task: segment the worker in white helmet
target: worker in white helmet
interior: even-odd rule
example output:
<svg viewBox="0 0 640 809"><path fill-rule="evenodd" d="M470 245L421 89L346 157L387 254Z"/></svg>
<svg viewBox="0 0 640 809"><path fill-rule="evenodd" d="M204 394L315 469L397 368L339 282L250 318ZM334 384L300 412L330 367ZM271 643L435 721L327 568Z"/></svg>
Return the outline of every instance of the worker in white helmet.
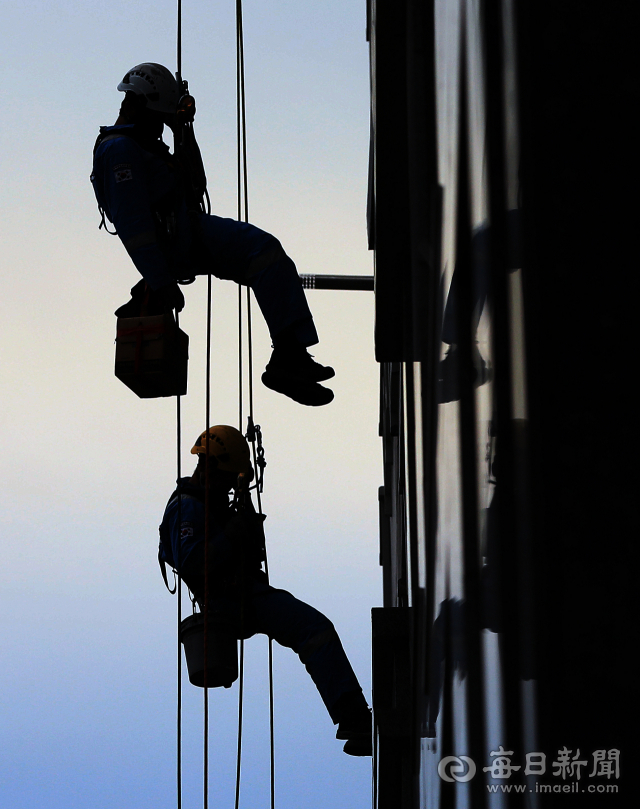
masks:
<svg viewBox="0 0 640 809"><path fill-rule="evenodd" d="M178 284L208 273L252 287L269 329L274 350L261 380L266 386L311 407L330 403L334 392L318 383L334 377L333 368L316 363L306 349L319 341L297 269L276 238L251 224L205 213L206 179L192 127L195 103L165 66L145 62L129 70L117 87L125 94L115 126L102 127L94 149L92 181L102 219L111 222L143 280L132 289L132 300L115 311L121 317L139 316L142 299L147 295L147 314L182 308L185 302ZM173 155L162 139L165 123L174 130L179 146Z"/></svg>

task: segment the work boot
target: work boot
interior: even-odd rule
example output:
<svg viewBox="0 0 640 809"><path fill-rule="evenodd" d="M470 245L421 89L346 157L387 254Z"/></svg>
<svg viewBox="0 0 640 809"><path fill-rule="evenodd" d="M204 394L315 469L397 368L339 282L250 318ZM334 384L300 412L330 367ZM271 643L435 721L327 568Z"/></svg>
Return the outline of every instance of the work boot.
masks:
<svg viewBox="0 0 640 809"><path fill-rule="evenodd" d="M341 716L336 734L337 739L346 741L343 749L346 754L357 756L372 756L372 719L370 710L361 692L355 692L344 696L345 700L344 707L340 712Z"/></svg>
<svg viewBox="0 0 640 809"><path fill-rule="evenodd" d="M329 366L324 366L314 360L305 347L297 343L288 343L282 346L279 342L274 348L266 370L281 373L292 374L303 381L312 382L318 382L325 381L335 376L335 370Z"/></svg>
<svg viewBox="0 0 640 809"><path fill-rule="evenodd" d="M131 299L126 303L120 306L114 313L118 318L130 318L140 316L141 310L145 295L146 289L146 282L142 278L138 283L133 286L130 291Z"/></svg>
<svg viewBox="0 0 640 809"><path fill-rule="evenodd" d="M343 750L346 754L356 756L372 756L372 718L368 708L366 713L356 719L341 722L336 733L336 738L340 740L346 740Z"/></svg>
<svg viewBox="0 0 640 809"><path fill-rule="evenodd" d="M342 751L349 755L362 757L367 756L372 756L372 743L371 730L366 735L362 734L360 737L347 739Z"/></svg>
<svg viewBox="0 0 640 809"><path fill-rule="evenodd" d="M333 391L316 383L329 379L335 375L334 369L315 362L304 346L298 344L276 345L261 380L265 386L288 397L301 404L309 406L321 406L330 403L334 397Z"/></svg>
<svg viewBox="0 0 640 809"><path fill-rule="evenodd" d="M177 283L173 282L157 290L152 290L143 279L131 288L131 300L119 307L115 312L115 316L128 318L143 316L156 316L170 312L175 309L178 313L183 310L185 302L184 297Z"/></svg>

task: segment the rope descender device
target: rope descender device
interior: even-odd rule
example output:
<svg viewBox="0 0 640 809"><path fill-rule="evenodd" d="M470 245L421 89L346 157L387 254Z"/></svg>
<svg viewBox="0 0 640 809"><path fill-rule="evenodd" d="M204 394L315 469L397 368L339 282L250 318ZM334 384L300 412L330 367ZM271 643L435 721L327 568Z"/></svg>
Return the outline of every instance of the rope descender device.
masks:
<svg viewBox="0 0 640 809"><path fill-rule="evenodd" d="M187 92L179 99L177 110L177 115L179 123L182 124L193 123L196 111L196 105L195 98ZM185 86L184 89L186 90L187 81L183 82Z"/></svg>
<svg viewBox="0 0 640 809"><path fill-rule="evenodd" d="M256 481L253 488L256 488L259 493L263 493L263 484L264 470L267 464L264 451L261 428L259 424L254 424L252 417L249 414L248 419L247 431L245 437L248 443L251 444L255 451Z"/></svg>

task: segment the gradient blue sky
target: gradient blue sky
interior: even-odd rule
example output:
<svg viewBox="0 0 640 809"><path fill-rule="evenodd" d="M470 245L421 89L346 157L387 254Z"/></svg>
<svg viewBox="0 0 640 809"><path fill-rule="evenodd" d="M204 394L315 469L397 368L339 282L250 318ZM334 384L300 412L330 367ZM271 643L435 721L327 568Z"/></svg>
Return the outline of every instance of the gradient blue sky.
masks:
<svg viewBox="0 0 640 809"><path fill-rule="evenodd" d="M8 809L169 808L175 804L175 601L164 589L156 564L157 526L175 477L175 403L171 400L140 401L113 377L114 311L138 276L118 241L97 230L99 220L89 182L91 150L99 125L114 122L121 96L114 88L127 68L144 59L175 66L175 3L25 1L4 6L1 37L3 102L0 220L3 289L0 303L2 402L2 541L4 564L0 602L2 658L0 673L0 805ZM368 141L368 76L364 2L274 0L245 3L245 20L251 221L278 236L302 272L372 273L371 255L366 248L365 213ZM256 420L263 426L268 464L264 502L272 582L323 610L334 622L370 698L370 608L381 603L377 529L377 490L382 478L378 423L378 368L373 357L373 295L319 291L308 294L322 340L315 356L336 366L335 403L323 409L303 408L256 385ZM370 805L370 760L345 757L313 684L293 652L275 647L277 805L282 809L362 809ZM233 3L185 2L183 71L198 102L196 130L206 164L214 213L235 216L235 43ZM243 808L268 806L268 728L265 638L248 642ZM236 423L236 286L214 280L213 421ZM189 442L202 430L204 418L205 282L189 287L183 325L191 338L190 383L184 406L184 465L190 470ZM211 694L211 806L232 806L237 688ZM185 809L201 805L201 690L185 685ZM257 373L269 357L269 338L259 312L254 319Z"/></svg>

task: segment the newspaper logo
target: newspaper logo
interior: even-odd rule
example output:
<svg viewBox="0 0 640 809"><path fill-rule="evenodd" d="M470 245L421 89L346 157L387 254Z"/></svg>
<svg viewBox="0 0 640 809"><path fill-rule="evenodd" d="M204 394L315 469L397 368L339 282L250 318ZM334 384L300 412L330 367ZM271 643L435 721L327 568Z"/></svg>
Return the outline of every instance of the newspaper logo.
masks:
<svg viewBox="0 0 640 809"><path fill-rule="evenodd" d="M467 782L473 779L476 773L476 766L473 760L466 756L448 756L440 760L437 771L440 778L447 782Z"/></svg>

